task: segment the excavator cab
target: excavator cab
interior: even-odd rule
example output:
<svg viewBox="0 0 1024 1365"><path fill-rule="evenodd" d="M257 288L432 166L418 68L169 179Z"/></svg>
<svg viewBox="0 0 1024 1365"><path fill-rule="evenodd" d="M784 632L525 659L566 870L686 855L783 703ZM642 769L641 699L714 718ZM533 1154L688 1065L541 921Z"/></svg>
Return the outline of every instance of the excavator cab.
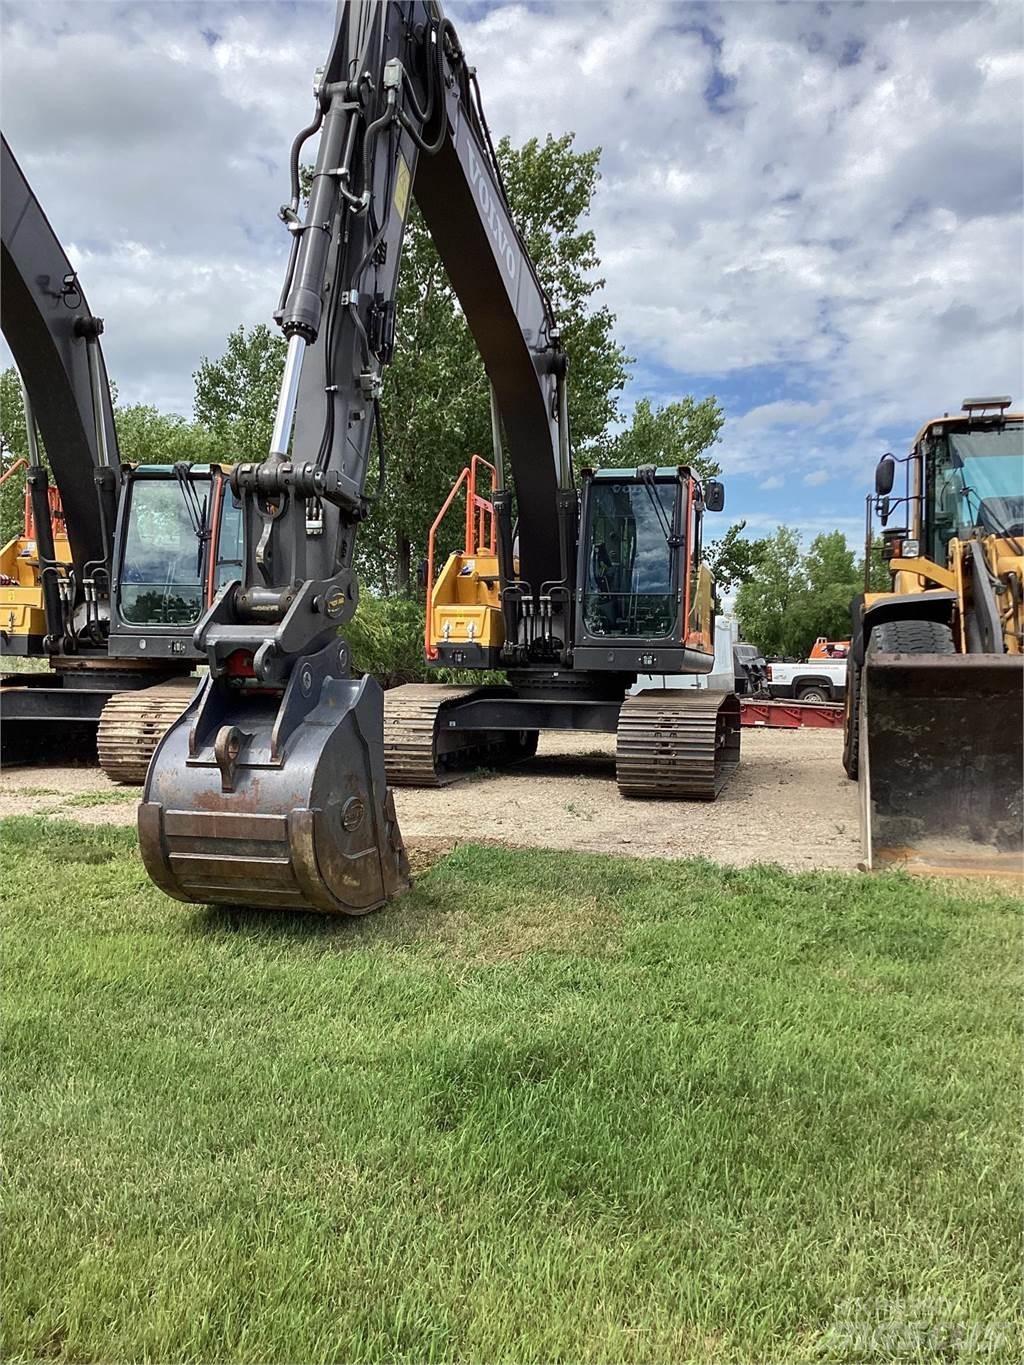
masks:
<svg viewBox="0 0 1024 1365"><path fill-rule="evenodd" d="M242 576L242 524L240 502L231 494L226 470L218 465L170 465L143 465L126 470L114 551L114 608L110 647L120 655L159 656L200 658L190 634L223 585Z"/></svg>
<svg viewBox="0 0 1024 1365"><path fill-rule="evenodd" d="M636 482L602 479L592 486L589 510L590 541L583 599L583 615L586 630L595 637L668 637L676 623L676 605L680 555L672 553L673 525L679 500L678 490L666 481Z"/></svg>
<svg viewBox="0 0 1024 1365"><path fill-rule="evenodd" d="M688 467L583 470L577 580L579 587L575 634L577 659L595 670L685 672L699 664L695 654L713 654L713 585L708 569L701 564L701 526L706 497L721 503L721 485L709 480L706 492Z"/></svg>
<svg viewBox="0 0 1024 1365"><path fill-rule="evenodd" d="M96 740L101 766L111 779L141 784L159 739L193 699L198 681L194 670L203 657L193 644L194 629L225 583L239 579L242 571L242 521L240 504L230 491L227 471L218 465L181 465L122 466L122 489L113 552L109 653L124 668L156 670L156 682L117 691L108 700L99 719Z"/></svg>

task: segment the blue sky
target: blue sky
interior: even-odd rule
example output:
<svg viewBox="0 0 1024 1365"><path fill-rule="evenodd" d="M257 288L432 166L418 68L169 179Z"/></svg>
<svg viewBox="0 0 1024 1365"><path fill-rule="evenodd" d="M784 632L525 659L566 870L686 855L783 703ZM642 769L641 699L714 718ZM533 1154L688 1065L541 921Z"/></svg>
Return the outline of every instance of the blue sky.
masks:
<svg viewBox="0 0 1024 1365"><path fill-rule="evenodd" d="M554 4L450 4L469 58L477 67L492 130L517 140L574 130L578 147L602 146L602 178L592 217L619 339L637 359L626 402L716 393L728 413L720 454L728 484L727 520L744 516L753 535L786 521L806 535L839 525L856 544L871 470L882 450L902 448L923 420L977 392L1024 395L1021 342L1022 15L1019 4L845 3L607 4L563 0ZM232 325L270 320L288 244L275 215L286 189L286 148L310 110L310 81L333 32L332 3L129 3L3 5L2 118L6 134L79 268L93 307L105 317L107 362L124 399L189 412L193 372L204 354L218 354Z"/></svg>

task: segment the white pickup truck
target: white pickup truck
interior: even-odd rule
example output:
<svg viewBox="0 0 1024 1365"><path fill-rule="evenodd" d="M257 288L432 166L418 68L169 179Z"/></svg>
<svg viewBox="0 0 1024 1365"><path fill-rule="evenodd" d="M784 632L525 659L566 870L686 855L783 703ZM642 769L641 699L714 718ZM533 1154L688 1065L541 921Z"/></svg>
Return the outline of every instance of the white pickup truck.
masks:
<svg viewBox="0 0 1024 1365"><path fill-rule="evenodd" d="M845 696L847 664L845 660L812 659L801 663L769 663L766 668L766 684L772 697L778 699L791 699L813 702L843 701Z"/></svg>

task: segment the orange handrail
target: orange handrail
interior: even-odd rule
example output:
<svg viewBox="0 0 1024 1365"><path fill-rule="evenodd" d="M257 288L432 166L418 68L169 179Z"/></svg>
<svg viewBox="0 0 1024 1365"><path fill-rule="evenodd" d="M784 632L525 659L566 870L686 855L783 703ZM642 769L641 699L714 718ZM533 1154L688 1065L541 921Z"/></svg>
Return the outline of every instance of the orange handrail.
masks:
<svg viewBox="0 0 1024 1365"><path fill-rule="evenodd" d="M431 640L431 606L434 583L434 557L436 533L463 484L467 484L464 555L470 556L483 548L486 553L494 554L496 549L493 503L476 493L477 468L482 465L491 471L492 489L497 472L493 464L474 453L469 466L463 468L431 526L428 537L424 641L426 658L436 661L438 653ZM489 529L485 530L486 519L490 517Z"/></svg>
<svg viewBox="0 0 1024 1365"><path fill-rule="evenodd" d="M469 466L469 481L467 493L465 554L470 555L482 549L487 553L495 554L495 535L493 502L477 495L477 468L484 465L491 473L492 494L496 472L493 464L474 453ZM491 520L487 526L487 517Z"/></svg>
<svg viewBox="0 0 1024 1365"><path fill-rule="evenodd" d="M21 467L28 467L28 463L27 459L23 457L19 457L16 461L9 466L0 476L0 487L4 484L9 477Z"/></svg>

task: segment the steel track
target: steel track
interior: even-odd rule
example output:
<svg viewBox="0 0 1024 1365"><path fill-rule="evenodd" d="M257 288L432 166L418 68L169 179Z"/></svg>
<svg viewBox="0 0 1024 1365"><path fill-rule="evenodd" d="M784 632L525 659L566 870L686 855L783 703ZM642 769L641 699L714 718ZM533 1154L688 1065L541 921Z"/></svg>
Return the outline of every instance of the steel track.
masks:
<svg viewBox="0 0 1024 1365"><path fill-rule="evenodd" d="M740 703L731 693L688 691L679 689L643 693L627 698L621 709L617 731L616 772L619 791L625 796L714 801L738 762L740 739Z"/></svg>

